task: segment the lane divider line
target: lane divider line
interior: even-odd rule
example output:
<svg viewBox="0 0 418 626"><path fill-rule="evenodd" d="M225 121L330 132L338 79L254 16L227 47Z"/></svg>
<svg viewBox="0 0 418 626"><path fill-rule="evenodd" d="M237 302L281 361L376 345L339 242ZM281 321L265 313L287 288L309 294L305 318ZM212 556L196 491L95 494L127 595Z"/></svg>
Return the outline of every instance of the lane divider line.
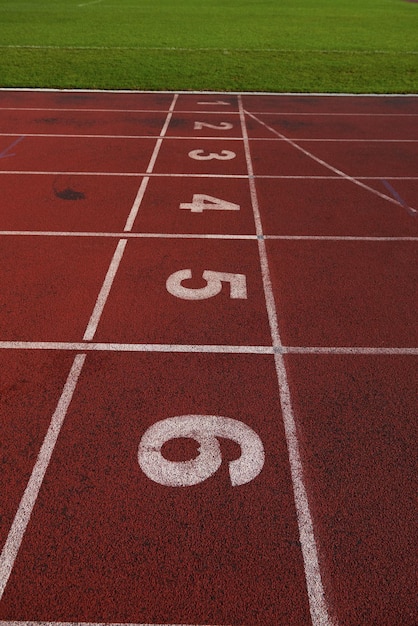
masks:
<svg viewBox="0 0 418 626"><path fill-rule="evenodd" d="M253 210L257 233L260 237L258 243L263 284L273 346L275 350L275 361L280 397L283 421L288 452L290 468L299 532L311 617L313 626L336 626L329 613L322 581L317 547L307 491L305 486L304 473L300 452L295 418L293 410L285 363L282 351L283 347L278 326L278 320L269 267L268 258L260 214L245 116L245 112L242 101L242 97L238 95L240 115L250 187Z"/></svg>
<svg viewBox="0 0 418 626"><path fill-rule="evenodd" d="M372 355L376 356L389 355L418 355L418 347L377 347L347 346L279 346L235 345L203 344L153 344L131 343L101 342L91 342L87 343L79 342L41 341L15 341L0 341L0 350L47 350L87 352L99 351L108 352L144 352L167 353L211 353L234 354L259 354L263 355L284 354L351 355Z"/></svg>
<svg viewBox="0 0 418 626"><path fill-rule="evenodd" d="M94 309L92 313L82 340L88 341L92 340L97 329L104 307L106 303L118 269L126 247L127 239L120 239L118 243L114 254L98 296L96 302Z"/></svg>
<svg viewBox="0 0 418 626"><path fill-rule="evenodd" d="M306 156L318 163L324 167L340 176L342 178L351 182L356 185L361 187L379 197L399 206L403 206L398 200L371 187L362 182L357 178L353 177L318 157L311 152L306 150L293 140L277 131L253 114L245 110L244 113L262 125L274 134Z"/></svg>
<svg viewBox="0 0 418 626"><path fill-rule="evenodd" d="M116 275L124 254L127 242L127 237L119 240L114 254L98 296L94 308L84 335L82 340L91 341L95 334L108 298ZM174 96L164 124L151 156L147 169L147 173L152 173L163 139L169 125L178 96ZM145 177L142 181L129 215L124 229L127 233L132 229L150 177Z"/></svg>
<svg viewBox="0 0 418 626"><path fill-rule="evenodd" d="M56 444L59 435L62 427L86 358L86 354L77 354L75 358L62 392L34 466L11 527L0 557L0 601L3 595L8 582L27 527Z"/></svg>
<svg viewBox="0 0 418 626"><path fill-rule="evenodd" d="M60 432L86 358L86 354L77 354L75 358L56 409L52 417L50 425L42 445L7 538L0 557L0 601L3 595L8 582L28 524L40 490ZM87 341L93 339L127 243L127 239L120 239L117 246L100 291L92 314L82 340ZM148 169L152 168L161 145L161 141L156 144ZM174 96L162 133L166 131L177 96Z"/></svg>

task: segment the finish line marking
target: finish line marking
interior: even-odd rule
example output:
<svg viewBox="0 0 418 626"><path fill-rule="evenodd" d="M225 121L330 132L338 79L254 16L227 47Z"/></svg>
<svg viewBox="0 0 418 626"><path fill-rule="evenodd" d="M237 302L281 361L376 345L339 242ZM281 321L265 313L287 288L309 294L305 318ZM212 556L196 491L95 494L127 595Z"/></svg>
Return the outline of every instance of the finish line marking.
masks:
<svg viewBox="0 0 418 626"><path fill-rule="evenodd" d="M346 355L418 355L418 347L374 347L340 346L266 346L198 344L193 345L179 344L141 344L106 342L64 342L42 341L0 341L0 350L48 350L90 352L136 352L173 353L208 353L231 354L258 354L263 355L286 354L305 354L330 355L335 354Z"/></svg>
<svg viewBox="0 0 418 626"><path fill-rule="evenodd" d="M274 134L302 153L316 162L337 174L342 178L349 181L386 200L399 206L404 206L396 199L380 192L362 182L358 179L347 174L318 157L309 151L304 149L293 140L272 128L253 114L245 110L244 112L254 120L262 125Z"/></svg>

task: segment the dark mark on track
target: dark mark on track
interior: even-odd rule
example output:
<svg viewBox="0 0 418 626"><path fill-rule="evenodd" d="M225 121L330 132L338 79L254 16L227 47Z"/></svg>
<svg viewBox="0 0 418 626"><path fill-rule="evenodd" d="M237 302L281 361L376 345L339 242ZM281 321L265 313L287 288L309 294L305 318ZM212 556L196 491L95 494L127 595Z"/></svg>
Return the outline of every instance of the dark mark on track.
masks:
<svg viewBox="0 0 418 626"><path fill-rule="evenodd" d="M69 188L63 189L65 190L60 191L54 188L54 190L55 196L63 200L71 200L69 201L81 200L85 199L85 194L82 192L77 191L72 189L68 187Z"/></svg>

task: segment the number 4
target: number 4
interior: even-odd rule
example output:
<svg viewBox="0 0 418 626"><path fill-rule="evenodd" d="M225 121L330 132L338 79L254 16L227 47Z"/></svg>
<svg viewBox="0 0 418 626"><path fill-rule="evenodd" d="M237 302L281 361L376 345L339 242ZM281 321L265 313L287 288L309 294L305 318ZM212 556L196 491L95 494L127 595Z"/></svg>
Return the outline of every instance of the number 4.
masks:
<svg viewBox="0 0 418 626"><path fill-rule="evenodd" d="M205 194L194 194L193 199L191 203L180 203L180 209L186 209L196 213L201 213L205 210L213 210L236 211L240 211L240 205Z"/></svg>

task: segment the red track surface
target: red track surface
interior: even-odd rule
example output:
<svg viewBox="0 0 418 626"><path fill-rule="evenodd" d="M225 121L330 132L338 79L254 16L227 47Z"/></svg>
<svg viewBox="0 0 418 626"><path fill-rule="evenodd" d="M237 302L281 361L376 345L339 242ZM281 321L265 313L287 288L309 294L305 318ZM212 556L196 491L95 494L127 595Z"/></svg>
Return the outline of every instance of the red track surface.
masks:
<svg viewBox="0 0 418 626"><path fill-rule="evenodd" d="M0 91L0 433L0 542L0 625L72 623L172 625L297 626L416 626L418 619L416 596L417 535L416 531L417 283L418 203L416 97L371 97L81 93ZM147 429L179 427L183 416L198 416L187 434L163 429L163 444L144 445ZM187 470L195 485L171 477ZM161 462L170 479L155 472ZM149 458L153 473L145 469L143 458Z"/></svg>

